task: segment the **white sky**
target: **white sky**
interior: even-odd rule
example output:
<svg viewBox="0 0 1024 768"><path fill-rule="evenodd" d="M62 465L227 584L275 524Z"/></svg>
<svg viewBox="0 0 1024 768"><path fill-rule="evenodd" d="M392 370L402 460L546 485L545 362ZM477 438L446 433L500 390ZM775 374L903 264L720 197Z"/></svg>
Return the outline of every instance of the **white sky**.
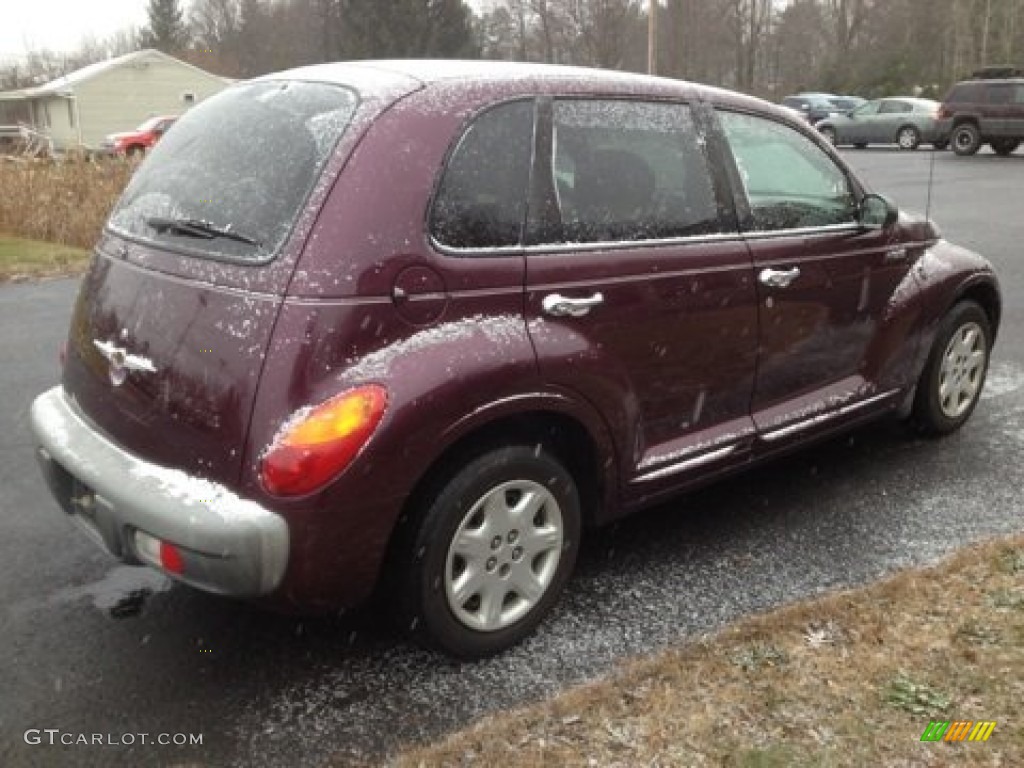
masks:
<svg viewBox="0 0 1024 768"><path fill-rule="evenodd" d="M146 22L147 0L2 0L0 14L0 62L23 57L27 50L44 48L59 52L75 49L84 37L91 35L99 39L105 38L125 27L142 27Z"/></svg>
<svg viewBox="0 0 1024 768"><path fill-rule="evenodd" d="M28 50L47 49L57 52L75 50L84 37L91 36L101 40L126 27L142 27L147 23L146 9L148 0L0 0L0 64L23 58ZM492 4L494 0L468 0L470 6L479 9ZM186 10L190 4L187 0L181 4Z"/></svg>

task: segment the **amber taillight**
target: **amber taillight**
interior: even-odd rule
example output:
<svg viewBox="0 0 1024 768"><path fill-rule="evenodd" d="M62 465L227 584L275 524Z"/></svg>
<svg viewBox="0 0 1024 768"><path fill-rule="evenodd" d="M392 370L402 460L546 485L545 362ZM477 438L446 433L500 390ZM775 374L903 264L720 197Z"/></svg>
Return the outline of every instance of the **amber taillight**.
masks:
<svg viewBox="0 0 1024 768"><path fill-rule="evenodd" d="M365 385L340 394L313 408L299 412L285 425L263 456L261 464L261 482L268 492L280 496L297 496L309 493L323 486L345 469L368 442L383 417L387 404L387 391L380 385Z"/></svg>

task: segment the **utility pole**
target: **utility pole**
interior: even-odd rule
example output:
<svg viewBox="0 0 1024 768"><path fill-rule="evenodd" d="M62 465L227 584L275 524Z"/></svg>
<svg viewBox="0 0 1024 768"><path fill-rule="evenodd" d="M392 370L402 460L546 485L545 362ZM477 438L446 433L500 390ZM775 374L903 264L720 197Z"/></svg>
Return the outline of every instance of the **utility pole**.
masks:
<svg viewBox="0 0 1024 768"><path fill-rule="evenodd" d="M648 11L649 15L648 36L648 63L647 70L649 74L656 74L657 56L657 16L658 0L649 0L649 6Z"/></svg>

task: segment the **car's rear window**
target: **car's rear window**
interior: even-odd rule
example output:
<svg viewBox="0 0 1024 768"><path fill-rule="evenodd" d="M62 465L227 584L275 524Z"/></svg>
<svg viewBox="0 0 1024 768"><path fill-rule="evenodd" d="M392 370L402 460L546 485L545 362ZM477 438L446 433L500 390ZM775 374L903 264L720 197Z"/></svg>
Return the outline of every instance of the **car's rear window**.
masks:
<svg viewBox="0 0 1024 768"><path fill-rule="evenodd" d="M192 108L167 133L135 175L107 224L120 235L151 240L199 256L251 262L269 261L285 241L324 164L351 120L358 101L352 90L331 84L289 81L266 81L236 85Z"/></svg>

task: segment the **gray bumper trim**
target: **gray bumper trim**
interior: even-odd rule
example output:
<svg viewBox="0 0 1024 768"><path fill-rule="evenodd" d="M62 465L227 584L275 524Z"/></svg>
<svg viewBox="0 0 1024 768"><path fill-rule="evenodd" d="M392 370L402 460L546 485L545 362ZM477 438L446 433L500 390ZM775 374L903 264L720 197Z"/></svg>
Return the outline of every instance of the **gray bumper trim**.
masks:
<svg viewBox="0 0 1024 768"><path fill-rule="evenodd" d="M39 395L31 406L30 423L39 447L36 453L50 488L65 511L112 554L126 561L154 563L137 550L134 533L138 530L183 549L184 574L168 574L204 590L243 597L268 594L280 584L286 569L289 550L288 526L281 516L252 501L241 499L224 486L144 461L112 443L83 420L59 386Z"/></svg>

